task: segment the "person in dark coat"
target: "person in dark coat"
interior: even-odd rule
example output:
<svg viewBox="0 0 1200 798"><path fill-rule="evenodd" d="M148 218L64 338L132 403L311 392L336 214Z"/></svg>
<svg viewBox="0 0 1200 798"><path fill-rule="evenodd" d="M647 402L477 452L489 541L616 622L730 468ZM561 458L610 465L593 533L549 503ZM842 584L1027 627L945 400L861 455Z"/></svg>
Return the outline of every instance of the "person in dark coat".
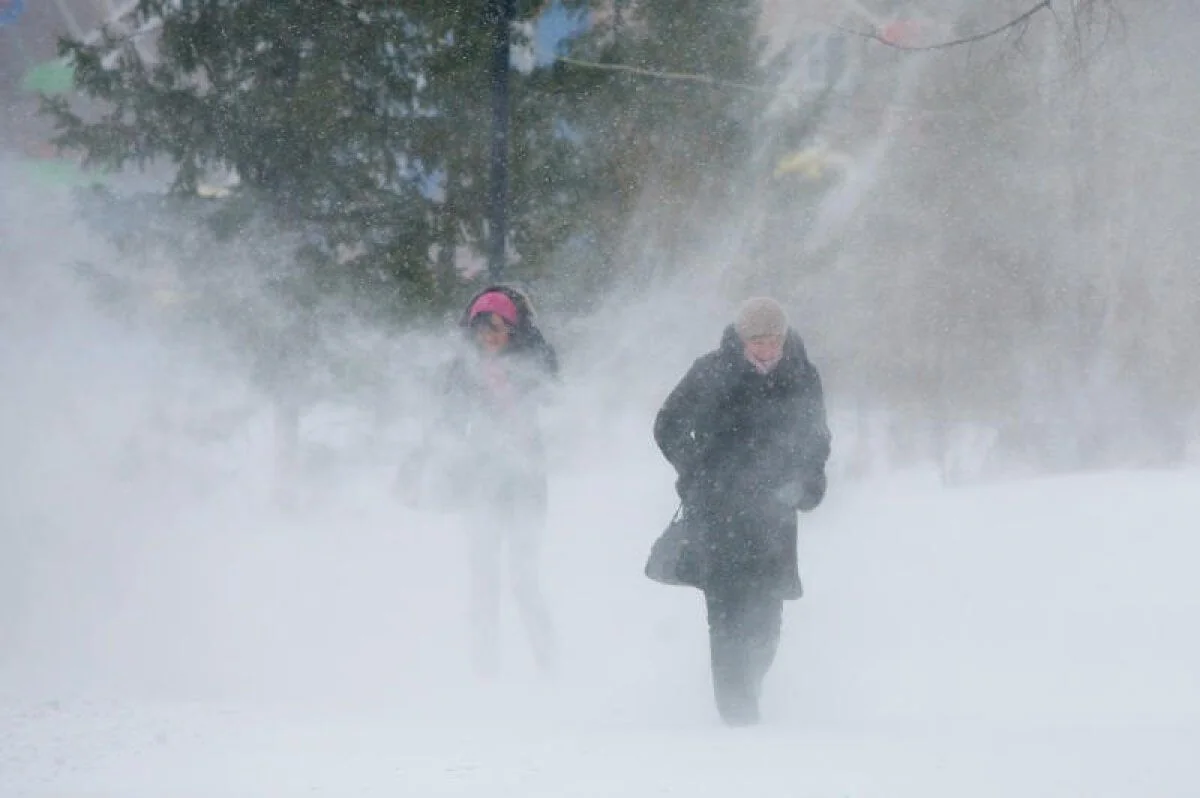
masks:
<svg viewBox="0 0 1200 798"><path fill-rule="evenodd" d="M725 329L719 348L697 359L658 412L653 430L657 445L678 474L677 486L686 523L694 525L698 548L691 582L703 591L707 607L713 683L717 707L723 719L733 726L758 722L760 687L775 657L780 637L783 602L802 597L797 558L797 512L812 512L824 499L831 437L826 420L822 383L799 335L789 327L784 309L771 298L754 298L743 304L734 323Z"/></svg>
<svg viewBox="0 0 1200 798"><path fill-rule="evenodd" d="M538 666L547 670L553 667L555 648L554 624L539 583L539 555L547 507L547 480L544 445L539 425L539 409L558 376L557 354L535 323L533 309L526 295L508 286L493 284L472 297L459 322L466 345L446 370L436 425L442 464L448 464L449 477L446 493L466 521L471 550L471 605L474 664L482 675L492 675L499 666L499 638L501 565L505 548L512 591Z"/></svg>

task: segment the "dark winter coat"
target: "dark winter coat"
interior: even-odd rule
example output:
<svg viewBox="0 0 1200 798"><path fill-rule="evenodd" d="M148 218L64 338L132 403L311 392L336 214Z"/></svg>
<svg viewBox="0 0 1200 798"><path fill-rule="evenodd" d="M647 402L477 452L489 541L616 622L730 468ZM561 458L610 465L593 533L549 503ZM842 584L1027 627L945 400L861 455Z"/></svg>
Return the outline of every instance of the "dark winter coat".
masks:
<svg viewBox="0 0 1200 798"><path fill-rule="evenodd" d="M742 343L731 326L726 329L719 348L697 359L658 412L654 428L655 441L678 475L677 487L687 516L701 529L702 546L701 589L715 588L734 582L754 581L783 598L798 598L801 592L797 560L797 511L811 511L825 495L825 466L831 450L821 381L798 334L790 330L785 341L782 360L768 375L759 374L744 355Z"/></svg>
<svg viewBox="0 0 1200 798"><path fill-rule="evenodd" d="M491 361L484 357L469 340L468 318L460 319L465 345L444 372L438 417L441 437L452 449L458 492L465 502L490 502L526 499L544 505L546 489L544 446L538 412L558 374L557 354L536 325L527 297L511 288L492 286L485 290L503 290L514 300L520 315L507 349Z"/></svg>

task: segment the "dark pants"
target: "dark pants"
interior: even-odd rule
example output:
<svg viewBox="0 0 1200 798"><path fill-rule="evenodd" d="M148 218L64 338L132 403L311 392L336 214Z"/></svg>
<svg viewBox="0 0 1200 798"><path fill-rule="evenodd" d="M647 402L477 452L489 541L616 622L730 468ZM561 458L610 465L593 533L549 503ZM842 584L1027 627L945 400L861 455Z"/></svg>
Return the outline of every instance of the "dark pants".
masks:
<svg viewBox="0 0 1200 798"><path fill-rule="evenodd" d="M723 720L730 725L755 724L759 718L759 698L763 681L775 658L779 643L782 621L782 600L752 582L717 585L705 591L710 639L712 675L717 708Z"/></svg>

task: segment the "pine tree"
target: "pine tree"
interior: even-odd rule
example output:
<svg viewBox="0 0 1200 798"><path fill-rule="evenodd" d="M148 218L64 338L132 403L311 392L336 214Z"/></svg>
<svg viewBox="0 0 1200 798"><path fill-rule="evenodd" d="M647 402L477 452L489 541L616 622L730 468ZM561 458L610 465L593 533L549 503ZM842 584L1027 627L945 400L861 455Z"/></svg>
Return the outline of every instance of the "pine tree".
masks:
<svg viewBox="0 0 1200 798"><path fill-rule="evenodd" d="M167 317L168 332L200 341L273 399L284 438L295 435L298 407L329 391L370 382L375 370L333 338L348 313L406 319L453 304L467 290L459 270L462 255L484 251L489 123L490 33L486 0L347 0L205 0L142 0L125 31L110 31L97 43L64 42L62 51L73 59L77 86L90 104L81 110L62 98L47 100L65 148L81 150L91 164L115 168L150 164L171 174L168 196L90 196L89 209L101 208L130 275L89 271L116 304L113 311ZM555 114L539 103L547 75L513 72L513 246L523 272L545 267L570 225L557 208L571 197L559 189L574 145L555 131ZM152 285L165 264L178 284L179 301L164 309L155 307ZM230 172L237 184L211 198L211 183ZM518 12L527 17L534 9L524 2Z"/></svg>
<svg viewBox="0 0 1200 798"><path fill-rule="evenodd" d="M163 0L142 0L135 13L134 27L158 27L156 53L151 61L126 37L110 34L95 44L67 41L62 49L74 59L79 89L104 109L99 118L86 119L60 99L48 104L60 127L59 145L84 151L90 163L112 167L165 162L173 169L173 192L193 195L209 175L229 169L237 175L239 208L265 216L282 230L304 233L305 245L296 258L297 275L319 292L347 292L420 306L451 298L459 291L461 254L482 254L485 242L491 29L488 0L331 1L205 0L180 4ZM558 188L573 146L555 130L555 114L540 112L539 76L514 73L512 242L523 267L543 266L570 228L556 208L564 199ZM521 2L518 17L527 18L538 4Z"/></svg>

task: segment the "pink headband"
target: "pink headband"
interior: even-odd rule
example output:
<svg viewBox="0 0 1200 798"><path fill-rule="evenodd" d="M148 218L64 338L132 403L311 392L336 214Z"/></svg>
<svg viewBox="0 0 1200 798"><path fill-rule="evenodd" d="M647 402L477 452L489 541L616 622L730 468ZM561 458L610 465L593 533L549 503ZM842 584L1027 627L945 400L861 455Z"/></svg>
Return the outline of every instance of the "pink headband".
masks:
<svg viewBox="0 0 1200 798"><path fill-rule="evenodd" d="M518 324L519 313L515 303L503 292L493 291L482 295L472 304L468 316L470 320L482 313L494 313L513 326Z"/></svg>

